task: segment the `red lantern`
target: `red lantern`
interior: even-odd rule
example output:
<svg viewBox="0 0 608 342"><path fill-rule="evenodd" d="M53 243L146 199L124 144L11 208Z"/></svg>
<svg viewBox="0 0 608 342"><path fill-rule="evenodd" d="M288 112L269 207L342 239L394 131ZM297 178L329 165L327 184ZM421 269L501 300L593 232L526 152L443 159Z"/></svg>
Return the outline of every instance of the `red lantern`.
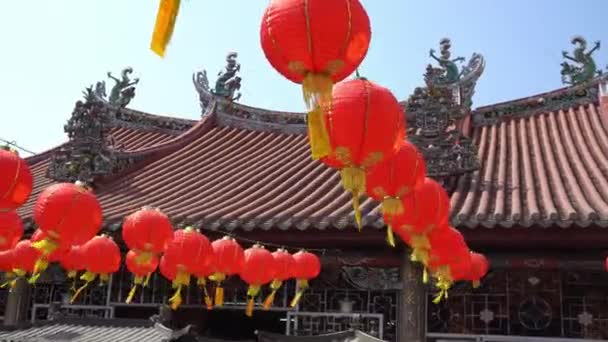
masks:
<svg viewBox="0 0 608 342"><path fill-rule="evenodd" d="M102 221L102 209L95 195L83 184L60 183L48 187L39 195L34 208L34 220L45 234L45 239L37 242L34 246L40 250L43 256L47 256L60 246L71 246L77 240L89 240L95 236L101 227Z"/></svg>
<svg viewBox="0 0 608 342"><path fill-rule="evenodd" d="M73 246L63 255L59 261L61 266L67 273L67 278L70 279L76 280L77 273L85 269L85 260L83 255L81 246Z"/></svg>
<svg viewBox="0 0 608 342"><path fill-rule="evenodd" d="M147 260L151 258L153 254L159 254L163 252L166 246L173 237L173 227L168 217L158 209L147 208L143 208L125 218L122 229L122 233L123 239L128 248L137 252L139 257L138 263L147 263Z"/></svg>
<svg viewBox="0 0 608 342"><path fill-rule="evenodd" d="M467 279L471 281L474 288L479 287L481 278L482 278L487 274L489 267L489 262L486 257L482 254L474 252L471 252L470 256L471 258L471 271Z"/></svg>
<svg viewBox="0 0 608 342"><path fill-rule="evenodd" d="M137 261L141 258L136 251L130 250L125 257L125 263L127 268L130 272L134 274L134 284L132 287L126 300L126 303L129 304L132 300L135 294L138 285L146 286L149 280L150 275L158 268L159 260L157 256L153 255L150 257L148 263L140 263Z"/></svg>
<svg viewBox="0 0 608 342"><path fill-rule="evenodd" d="M3 175L0 178L0 212L14 210L23 205L28 199L31 193L33 185L33 178L29 167L25 161L19 157L16 151L8 150L0 148L0 175Z"/></svg>
<svg viewBox="0 0 608 342"><path fill-rule="evenodd" d="M370 23L366 12L358 0L342 1L312 0L272 0L264 14L261 25L261 44L267 59L274 68L285 77L293 82L302 84L305 101L309 109L313 109L308 116L309 135L313 159L324 157L330 152L328 135L320 106L324 106L331 101L332 84L341 81L354 72L366 55L371 37Z"/></svg>
<svg viewBox="0 0 608 342"><path fill-rule="evenodd" d="M295 259L289 252L284 249L279 249L271 254L274 259L275 271L275 275L273 280L270 286L271 292L265 300L264 303L264 309L269 309L273 302L275 297L276 293L281 286L283 282L289 279L293 278L294 271L295 265Z"/></svg>
<svg viewBox="0 0 608 342"><path fill-rule="evenodd" d="M427 234L437 227L441 227L447 225L449 220L450 200L448 195L441 185L435 181L429 178L425 178L422 184L416 187L413 195L402 199L405 214L394 218L394 229L404 229L411 234L418 234L423 235Z"/></svg>
<svg viewBox="0 0 608 342"><path fill-rule="evenodd" d="M293 270L293 275L297 280L298 290L290 305L292 307L296 307L304 292L309 286L309 280L316 278L319 274L321 270L321 264L319 258L315 254L302 250L293 255L295 266Z"/></svg>
<svg viewBox="0 0 608 342"><path fill-rule="evenodd" d="M177 273L177 268L175 264L168 262L166 258L163 255L160 259L159 266L159 270L160 274L168 280L172 282L175 280Z"/></svg>
<svg viewBox="0 0 608 342"><path fill-rule="evenodd" d="M36 262L40 255L39 251L33 247L30 240L23 240L18 242L12 251L13 263L13 272L18 276L24 276L28 273L33 273L35 268Z"/></svg>
<svg viewBox="0 0 608 342"><path fill-rule="evenodd" d="M459 231L451 227L436 232L432 232L429 236L431 247L430 255L428 265L429 268L437 279L436 284L440 291L433 302L437 303L447 296L447 292L453 283L464 278L470 271L471 263L469 250L463 237Z"/></svg>
<svg viewBox="0 0 608 342"><path fill-rule="evenodd" d="M13 267L13 251L11 250L8 250L4 251L0 251L0 272L11 273L12 273Z"/></svg>
<svg viewBox="0 0 608 342"><path fill-rule="evenodd" d="M0 251L8 250L14 247L18 241L22 238L23 232L23 227L22 220L16 212L11 210L6 212L0 211Z"/></svg>
<svg viewBox="0 0 608 342"><path fill-rule="evenodd" d="M248 299L246 313L247 316L252 316L255 297L258 295L262 286L272 281L276 274L275 263L272 253L265 249L263 246L257 244L244 251L244 260L243 267L239 275L242 280L249 285L247 293Z"/></svg>
<svg viewBox="0 0 608 342"><path fill-rule="evenodd" d="M173 235L173 239L166 245L164 257L169 264L175 265L177 272L173 282L173 287L177 289L175 293L169 300L173 309L176 309L182 302L181 293L182 287L190 285L190 275L199 268L199 264L203 263L208 263L212 253L211 245L208 238L190 226L189 228L175 231Z"/></svg>
<svg viewBox="0 0 608 342"><path fill-rule="evenodd" d="M52 262L57 262L61 260L65 254L67 254L71 247L72 246L60 246L47 256L45 257L45 261L49 263ZM43 240L47 237L45 233L39 229L36 229L32 235L31 240L35 246L35 243ZM42 268L46 270L47 265Z"/></svg>
<svg viewBox="0 0 608 342"><path fill-rule="evenodd" d="M387 237L389 244L393 247L395 246L392 228L392 221L395 216L410 214L405 212L402 203L402 199L413 194L413 189L423 183L426 173L425 162L415 146L405 140L396 155L392 158L386 159L375 167L367 174L366 181L367 194L374 200L381 202L382 212L385 218L388 226Z"/></svg>
<svg viewBox="0 0 608 342"><path fill-rule="evenodd" d="M101 235L93 238L81 247L81 251L84 259L86 272L79 278L85 281L85 284L79 288L71 299L71 303L78 297L79 293L83 290L93 281L99 276L101 282L108 282L110 274L117 272L120 268L121 258L120 250L117 244L109 237L105 235Z"/></svg>
<svg viewBox="0 0 608 342"><path fill-rule="evenodd" d="M221 239L213 241L212 246L215 257L215 264L214 273L209 278L215 282L216 282L215 303L216 306L223 306L224 294L222 283L228 276L240 273L244 265L244 251L237 241L227 235Z"/></svg>
<svg viewBox="0 0 608 342"><path fill-rule="evenodd" d="M361 228L361 215L359 205L359 195L365 192L365 181L366 173L379 163L393 157L403 143L405 132L404 112L396 99L389 90L363 78L338 83L333 90L332 106L328 113L327 123L329 134L331 138L332 153L327 157L322 159L325 164L340 169L340 173L343 187L353 195L353 204L357 225Z"/></svg>

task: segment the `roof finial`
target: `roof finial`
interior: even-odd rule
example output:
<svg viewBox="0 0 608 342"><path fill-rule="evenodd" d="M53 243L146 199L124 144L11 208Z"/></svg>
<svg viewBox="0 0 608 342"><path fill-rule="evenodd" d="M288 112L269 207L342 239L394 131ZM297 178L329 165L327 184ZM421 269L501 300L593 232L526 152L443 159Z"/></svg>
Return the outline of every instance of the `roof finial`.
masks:
<svg viewBox="0 0 608 342"><path fill-rule="evenodd" d="M567 51L562 51L562 56L567 60L561 63L562 68L561 72L562 78L562 83L570 85L576 85L587 82L588 82L602 72L598 72L596 63L592 57L593 53L600 48L600 42L596 40L594 47L587 51L587 40L581 36L576 36L572 38L571 43L575 46L571 57ZM568 63L569 60L577 64Z"/></svg>

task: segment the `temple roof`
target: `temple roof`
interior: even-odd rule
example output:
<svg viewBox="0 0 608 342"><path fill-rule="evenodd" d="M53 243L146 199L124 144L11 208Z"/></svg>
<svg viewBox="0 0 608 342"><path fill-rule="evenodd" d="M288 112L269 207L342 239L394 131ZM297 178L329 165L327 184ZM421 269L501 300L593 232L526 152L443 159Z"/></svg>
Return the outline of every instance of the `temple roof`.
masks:
<svg viewBox="0 0 608 342"><path fill-rule="evenodd" d="M196 121L157 116L123 108L117 110L110 130L114 145L121 155L133 159L132 165L96 182L96 191L103 206L106 223L112 228L118 228L123 217L145 205L157 206L174 219L217 229L320 229L353 227L354 221L349 195L340 187L338 172L310 159L304 114L271 111L245 106L219 98L199 88L204 118ZM452 198L452 222L460 227L608 226L608 148L608 114L599 110L598 80L580 93L581 87L570 87L532 97L477 109L463 120L462 131L474 140L482 168L471 174L457 177L447 182ZM45 175L51 155L60 147L27 159L35 176L35 189L29 203L19 212L26 218L30 216L32 202L41 189L53 182ZM384 226L376 202L363 198L364 226L380 228Z"/></svg>

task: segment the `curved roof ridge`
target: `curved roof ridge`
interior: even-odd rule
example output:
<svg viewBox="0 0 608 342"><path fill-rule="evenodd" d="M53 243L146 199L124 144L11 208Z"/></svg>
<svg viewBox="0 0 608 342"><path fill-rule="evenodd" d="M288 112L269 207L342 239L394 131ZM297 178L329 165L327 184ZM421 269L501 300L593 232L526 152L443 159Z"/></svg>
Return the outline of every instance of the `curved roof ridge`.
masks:
<svg viewBox="0 0 608 342"><path fill-rule="evenodd" d="M476 126L482 126L493 125L498 123L505 119L528 117L550 112L556 112L579 106L599 103L599 85L608 81L608 74L604 74L599 76L588 82L581 84L565 87L534 95L484 106L478 107L472 111L473 123Z"/></svg>

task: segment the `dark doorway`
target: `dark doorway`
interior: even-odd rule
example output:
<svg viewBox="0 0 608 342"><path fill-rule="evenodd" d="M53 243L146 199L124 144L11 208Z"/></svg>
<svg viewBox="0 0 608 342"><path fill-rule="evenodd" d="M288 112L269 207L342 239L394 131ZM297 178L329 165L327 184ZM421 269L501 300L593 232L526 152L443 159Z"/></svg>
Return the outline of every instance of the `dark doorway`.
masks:
<svg viewBox="0 0 608 342"><path fill-rule="evenodd" d="M283 334L285 333L286 323L283 319L287 316L284 311L262 311L256 310L252 317L247 317L243 310L236 310L224 309L222 310L213 310L208 313L204 334L204 336L229 340L256 340L255 331L258 330Z"/></svg>

